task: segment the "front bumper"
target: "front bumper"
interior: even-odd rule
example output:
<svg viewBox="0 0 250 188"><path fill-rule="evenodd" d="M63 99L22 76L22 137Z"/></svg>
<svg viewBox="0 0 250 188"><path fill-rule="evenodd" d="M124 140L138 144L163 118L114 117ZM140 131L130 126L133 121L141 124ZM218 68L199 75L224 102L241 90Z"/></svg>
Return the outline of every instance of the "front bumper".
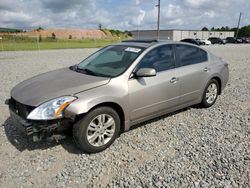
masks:
<svg viewBox="0 0 250 188"><path fill-rule="evenodd" d="M55 138L59 138L61 137L57 136L61 134L64 139L63 133L61 132L67 128L66 123L67 122L68 124L68 121L64 119L60 119L47 121L37 121L29 120L25 118L21 117L17 109L14 108L11 99L5 100L5 104L9 106L9 108L10 116L15 126L22 132L26 135L32 137L33 141L35 142L43 140L50 140Z"/></svg>

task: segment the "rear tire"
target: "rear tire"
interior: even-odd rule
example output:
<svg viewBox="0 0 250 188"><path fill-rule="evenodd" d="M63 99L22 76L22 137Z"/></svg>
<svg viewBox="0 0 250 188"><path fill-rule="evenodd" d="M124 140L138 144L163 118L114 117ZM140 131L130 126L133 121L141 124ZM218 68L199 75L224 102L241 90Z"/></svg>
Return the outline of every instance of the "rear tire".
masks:
<svg viewBox="0 0 250 188"><path fill-rule="evenodd" d="M213 79L211 79L207 85L204 91L202 100L201 105L202 107L207 108L211 107L216 101L219 93L219 84L217 80Z"/></svg>
<svg viewBox="0 0 250 188"><path fill-rule="evenodd" d="M74 140L77 145L83 152L88 153L95 153L100 152L104 150L110 146L115 140L118 137L120 129L120 120L119 116L115 110L110 107L99 107L95 109L86 114L83 118L76 123L73 128L73 136Z"/></svg>

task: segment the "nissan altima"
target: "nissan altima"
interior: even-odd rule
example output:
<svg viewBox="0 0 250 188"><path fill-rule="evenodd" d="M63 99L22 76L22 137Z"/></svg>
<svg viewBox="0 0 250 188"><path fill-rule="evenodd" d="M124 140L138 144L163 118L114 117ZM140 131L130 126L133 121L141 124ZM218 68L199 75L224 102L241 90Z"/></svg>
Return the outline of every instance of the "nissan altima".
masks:
<svg viewBox="0 0 250 188"><path fill-rule="evenodd" d="M20 128L27 136L31 136L34 141L55 138L67 131L72 131L75 142L84 153L96 153L108 148L122 132L129 130L131 126L167 113L193 105L198 104L203 107L207 108L212 106L225 87L229 78L228 63L205 50L195 45L179 42L148 40L128 40L115 45L111 45L103 48L88 57L78 64L39 75L17 84L11 91L10 98L6 100L10 110L10 114L16 126Z"/></svg>

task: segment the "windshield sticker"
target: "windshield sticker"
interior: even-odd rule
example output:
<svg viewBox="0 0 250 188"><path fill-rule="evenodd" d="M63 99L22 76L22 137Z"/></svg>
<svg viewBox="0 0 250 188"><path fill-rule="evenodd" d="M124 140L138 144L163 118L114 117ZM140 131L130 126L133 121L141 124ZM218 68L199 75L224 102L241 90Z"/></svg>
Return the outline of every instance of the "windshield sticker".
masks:
<svg viewBox="0 0 250 188"><path fill-rule="evenodd" d="M125 49L125 51L130 52L138 53L142 50L138 48L129 47Z"/></svg>

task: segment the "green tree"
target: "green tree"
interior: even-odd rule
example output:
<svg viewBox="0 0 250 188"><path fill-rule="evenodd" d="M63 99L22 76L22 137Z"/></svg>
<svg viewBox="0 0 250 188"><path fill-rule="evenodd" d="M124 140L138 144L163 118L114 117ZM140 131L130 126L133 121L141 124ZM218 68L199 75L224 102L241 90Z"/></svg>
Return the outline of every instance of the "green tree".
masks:
<svg viewBox="0 0 250 188"><path fill-rule="evenodd" d="M102 30L102 24L99 24L98 27L99 30Z"/></svg>
<svg viewBox="0 0 250 188"><path fill-rule="evenodd" d="M42 42L42 37L40 33L39 38L39 42Z"/></svg>
<svg viewBox="0 0 250 188"><path fill-rule="evenodd" d="M238 36L241 37L250 37L250 25L246 26L245 26L241 28L240 28Z"/></svg>
<svg viewBox="0 0 250 188"><path fill-rule="evenodd" d="M235 36L236 36L237 30L236 26L235 28L231 28L230 31L233 31Z"/></svg>
<svg viewBox="0 0 250 188"><path fill-rule="evenodd" d="M221 31L226 31L225 27L223 25L220 30Z"/></svg>
<svg viewBox="0 0 250 188"><path fill-rule="evenodd" d="M210 30L206 27L204 27L200 30L203 31L208 31Z"/></svg>
<svg viewBox="0 0 250 188"><path fill-rule="evenodd" d="M34 31L40 31L45 29L39 26L38 28L34 29Z"/></svg>
<svg viewBox="0 0 250 188"><path fill-rule="evenodd" d="M124 32L127 36L132 37L132 33L126 30Z"/></svg>
<svg viewBox="0 0 250 188"><path fill-rule="evenodd" d="M56 37L55 33L52 33L52 39L56 39Z"/></svg>

